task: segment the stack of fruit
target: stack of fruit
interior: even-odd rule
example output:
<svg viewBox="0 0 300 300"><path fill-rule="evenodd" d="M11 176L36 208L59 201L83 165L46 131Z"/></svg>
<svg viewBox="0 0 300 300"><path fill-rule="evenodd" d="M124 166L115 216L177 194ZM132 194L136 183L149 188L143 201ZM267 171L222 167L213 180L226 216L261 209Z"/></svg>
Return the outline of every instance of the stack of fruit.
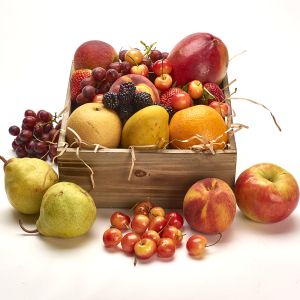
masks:
<svg viewBox="0 0 300 300"><path fill-rule="evenodd" d="M96 131L91 128L85 128L90 115L84 115L88 109L81 107L93 103L99 103L98 111L113 110L120 119L122 126L122 132L118 145L125 148L132 146L156 145L160 148L168 146L176 148L187 149L195 145L213 142L213 149L224 149L227 145L227 129L226 118L230 113L230 107L220 86L226 74L228 63L228 55L226 45L218 38L208 33L197 33L188 36L178 43L170 53L160 51L154 47L155 43L149 46L142 42L144 50L134 48L127 50L122 50L117 54L113 47L102 41L88 41L81 45L75 52L73 65L75 70L71 75L70 82L71 101L72 107L71 113L76 109L81 116L77 126L73 127L73 122L66 124L77 132L81 125L85 127L82 138L88 145L97 144L107 147L106 140L91 138L90 133ZM160 109L149 109L149 106L160 106L169 114L167 119ZM72 144L72 132L67 133L67 141ZM141 122L152 118L153 122ZM111 131L109 122L106 130ZM181 140L189 140L182 144Z"/></svg>

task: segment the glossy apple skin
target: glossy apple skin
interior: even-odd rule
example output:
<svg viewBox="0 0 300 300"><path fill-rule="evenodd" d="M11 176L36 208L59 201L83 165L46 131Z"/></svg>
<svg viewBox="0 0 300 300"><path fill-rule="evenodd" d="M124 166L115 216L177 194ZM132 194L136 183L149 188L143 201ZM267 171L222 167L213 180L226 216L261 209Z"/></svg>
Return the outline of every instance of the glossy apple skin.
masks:
<svg viewBox="0 0 300 300"><path fill-rule="evenodd" d="M183 39L173 48L168 57L168 59L172 66L172 73L171 73L173 80L178 85L183 85L194 80L199 80L203 83L212 82L219 84L221 83L226 74L228 65L228 52L225 44L218 38L208 33L196 33L189 35Z"/></svg>
<svg viewBox="0 0 300 300"><path fill-rule="evenodd" d="M236 212L236 201L234 193L228 184L222 180L217 178L206 178L196 182L196 183L192 185L185 195L183 203L183 214L188 224L194 229L200 232L208 234L214 234L224 232L233 222Z"/></svg>
<svg viewBox="0 0 300 300"><path fill-rule="evenodd" d="M294 176L279 166L271 163L261 163L250 167L240 174L236 181L235 191L238 208L249 218L254 221L264 223L275 223L286 219L295 209L299 200L299 187Z"/></svg>
<svg viewBox="0 0 300 300"><path fill-rule="evenodd" d="M137 87L139 86L144 87L143 89L145 90L145 86L149 87L150 88L146 91L151 95L151 97L154 103L159 103L160 101L158 90L150 80L144 76L136 74L128 74L122 76L115 81L110 88L109 92L113 92L118 93L121 84L127 82L133 82Z"/></svg>
<svg viewBox="0 0 300 300"><path fill-rule="evenodd" d="M89 69L93 69L97 67L101 67L105 69L113 62L118 60L118 55L114 48L110 45L102 41L96 40L92 40L84 43L77 48L74 55L74 67L76 70L85 68Z"/></svg>

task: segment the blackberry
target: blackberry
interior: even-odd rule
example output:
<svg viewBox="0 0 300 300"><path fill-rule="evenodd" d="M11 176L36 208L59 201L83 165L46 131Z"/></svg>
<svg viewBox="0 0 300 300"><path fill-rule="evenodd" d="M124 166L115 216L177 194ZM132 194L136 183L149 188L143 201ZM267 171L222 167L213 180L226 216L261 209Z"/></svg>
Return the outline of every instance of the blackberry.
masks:
<svg viewBox="0 0 300 300"><path fill-rule="evenodd" d="M119 109L118 114L123 123L124 123L133 115L134 111L134 109L132 105L121 105Z"/></svg>
<svg viewBox="0 0 300 300"><path fill-rule="evenodd" d="M108 108L109 109L117 110L119 106L119 101L116 93L108 92L106 93L105 93L103 97L103 101L104 107Z"/></svg>
<svg viewBox="0 0 300 300"><path fill-rule="evenodd" d="M145 92L138 92L137 94L136 92L133 103L136 110L137 111L148 106L152 105L153 103L152 99L150 94Z"/></svg>
<svg viewBox="0 0 300 300"><path fill-rule="evenodd" d="M131 103L134 97L136 89L135 84L131 82L127 82L122 84L121 83L118 95L118 98L120 102L120 104L124 104L127 105Z"/></svg>
<svg viewBox="0 0 300 300"><path fill-rule="evenodd" d="M173 108L171 107L173 106L162 104L157 104L162 107L168 112L169 116L169 121L170 121L175 112Z"/></svg>

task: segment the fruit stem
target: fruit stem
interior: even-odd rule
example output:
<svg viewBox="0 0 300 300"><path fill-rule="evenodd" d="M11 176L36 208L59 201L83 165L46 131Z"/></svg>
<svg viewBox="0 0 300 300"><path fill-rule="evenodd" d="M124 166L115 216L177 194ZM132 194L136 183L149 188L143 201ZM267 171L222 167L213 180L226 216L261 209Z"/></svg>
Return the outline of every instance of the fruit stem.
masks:
<svg viewBox="0 0 300 300"><path fill-rule="evenodd" d="M4 157L0 155L0 158L5 165L7 162L7 161Z"/></svg>
<svg viewBox="0 0 300 300"><path fill-rule="evenodd" d="M23 231L27 232L28 233L38 233L38 230L37 229L31 230L26 229L23 224L21 219L19 219L19 224Z"/></svg>
<svg viewBox="0 0 300 300"><path fill-rule="evenodd" d="M134 260L134 266L136 266L137 262L137 257L135 255Z"/></svg>
<svg viewBox="0 0 300 300"><path fill-rule="evenodd" d="M218 234L219 236L217 240L213 243L205 246L205 247L209 247L213 246L218 243L221 239L222 238L222 234L220 231Z"/></svg>

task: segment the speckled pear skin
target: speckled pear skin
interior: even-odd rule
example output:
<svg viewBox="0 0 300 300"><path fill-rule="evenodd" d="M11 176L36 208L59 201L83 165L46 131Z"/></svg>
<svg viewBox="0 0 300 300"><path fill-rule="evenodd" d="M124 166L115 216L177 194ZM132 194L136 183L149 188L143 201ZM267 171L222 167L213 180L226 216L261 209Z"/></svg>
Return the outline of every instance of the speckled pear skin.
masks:
<svg viewBox="0 0 300 300"><path fill-rule="evenodd" d="M88 232L92 226L96 218L96 207L92 197L91 197L89 193L76 184L69 182L59 182L48 189L43 198L40 211L40 215L36 225L40 234L51 237L69 238L81 236Z"/></svg>
<svg viewBox="0 0 300 300"><path fill-rule="evenodd" d="M34 158L12 158L6 162L4 169L5 171L5 188L9 202L18 211L25 214L35 214L39 213L43 196L47 189L58 181L58 176L51 166L46 162L40 159Z"/></svg>

